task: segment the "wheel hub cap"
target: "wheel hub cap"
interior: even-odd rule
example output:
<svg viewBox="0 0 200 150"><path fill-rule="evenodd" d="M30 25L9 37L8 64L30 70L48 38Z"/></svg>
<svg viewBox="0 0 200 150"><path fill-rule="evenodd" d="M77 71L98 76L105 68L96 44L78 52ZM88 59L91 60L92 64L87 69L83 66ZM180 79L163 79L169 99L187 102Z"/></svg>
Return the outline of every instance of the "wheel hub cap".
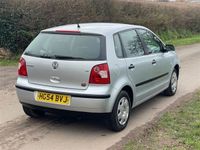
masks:
<svg viewBox="0 0 200 150"><path fill-rule="evenodd" d="M119 102L118 105L117 113L118 117L118 121L120 125L122 125L126 124L127 121L129 116L129 111L130 107L129 109L129 103L127 98L126 97L122 97Z"/></svg>
<svg viewBox="0 0 200 150"><path fill-rule="evenodd" d="M173 93L175 93L177 89L177 76L175 72L172 74L171 83L171 88Z"/></svg>

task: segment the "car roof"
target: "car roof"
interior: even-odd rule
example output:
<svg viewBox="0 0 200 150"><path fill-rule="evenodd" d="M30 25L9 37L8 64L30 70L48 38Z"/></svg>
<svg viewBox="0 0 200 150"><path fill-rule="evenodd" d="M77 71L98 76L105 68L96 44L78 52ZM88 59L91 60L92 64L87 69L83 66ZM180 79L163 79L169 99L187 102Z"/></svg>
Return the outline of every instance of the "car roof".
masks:
<svg viewBox="0 0 200 150"><path fill-rule="evenodd" d="M126 24L116 23L81 23L79 24L80 28L78 28L78 24L72 24L60 26L47 29L41 31L51 32L62 31L75 31L73 32L79 31L83 33L99 34L103 35L107 36L105 35L113 34L120 31L132 28L144 28L146 27L135 25Z"/></svg>

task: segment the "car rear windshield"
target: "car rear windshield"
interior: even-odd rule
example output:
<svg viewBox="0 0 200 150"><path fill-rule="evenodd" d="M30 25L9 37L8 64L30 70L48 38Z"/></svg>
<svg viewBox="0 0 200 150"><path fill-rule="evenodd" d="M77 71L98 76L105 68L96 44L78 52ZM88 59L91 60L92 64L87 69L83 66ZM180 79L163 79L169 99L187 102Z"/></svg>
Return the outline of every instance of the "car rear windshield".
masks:
<svg viewBox="0 0 200 150"><path fill-rule="evenodd" d="M103 36L99 35L77 34L72 35L66 34L44 33L40 33L31 43L26 49L24 54L26 55L45 58L53 59L74 60L105 60L105 49L104 45L105 45L104 41L105 41Z"/></svg>

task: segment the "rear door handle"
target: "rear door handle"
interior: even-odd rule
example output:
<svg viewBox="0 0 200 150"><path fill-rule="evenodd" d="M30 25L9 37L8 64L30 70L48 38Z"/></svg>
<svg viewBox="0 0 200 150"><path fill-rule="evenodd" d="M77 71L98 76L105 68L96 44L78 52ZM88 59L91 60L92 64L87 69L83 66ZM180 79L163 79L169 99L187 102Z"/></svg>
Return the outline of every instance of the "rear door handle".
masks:
<svg viewBox="0 0 200 150"><path fill-rule="evenodd" d="M130 64L130 67L129 65L128 69L132 69L136 67L132 64Z"/></svg>
<svg viewBox="0 0 200 150"><path fill-rule="evenodd" d="M153 60L152 63L152 65L156 64L156 60Z"/></svg>

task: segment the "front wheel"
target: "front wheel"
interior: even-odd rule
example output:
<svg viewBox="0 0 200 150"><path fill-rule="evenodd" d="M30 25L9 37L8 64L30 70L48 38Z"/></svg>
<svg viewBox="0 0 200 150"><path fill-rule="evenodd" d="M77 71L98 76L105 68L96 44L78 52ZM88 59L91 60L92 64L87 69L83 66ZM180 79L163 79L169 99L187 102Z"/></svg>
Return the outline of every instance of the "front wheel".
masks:
<svg viewBox="0 0 200 150"><path fill-rule="evenodd" d="M175 95L176 91L177 91L178 81L177 71L175 69L172 73L169 86L164 92L165 95L167 96L171 96Z"/></svg>
<svg viewBox="0 0 200 150"><path fill-rule="evenodd" d="M130 102L130 98L127 92L125 91L121 91L118 96L114 105L112 112L109 116L108 121L110 129L114 131L120 131L122 130L127 126L130 114L131 107Z"/></svg>

